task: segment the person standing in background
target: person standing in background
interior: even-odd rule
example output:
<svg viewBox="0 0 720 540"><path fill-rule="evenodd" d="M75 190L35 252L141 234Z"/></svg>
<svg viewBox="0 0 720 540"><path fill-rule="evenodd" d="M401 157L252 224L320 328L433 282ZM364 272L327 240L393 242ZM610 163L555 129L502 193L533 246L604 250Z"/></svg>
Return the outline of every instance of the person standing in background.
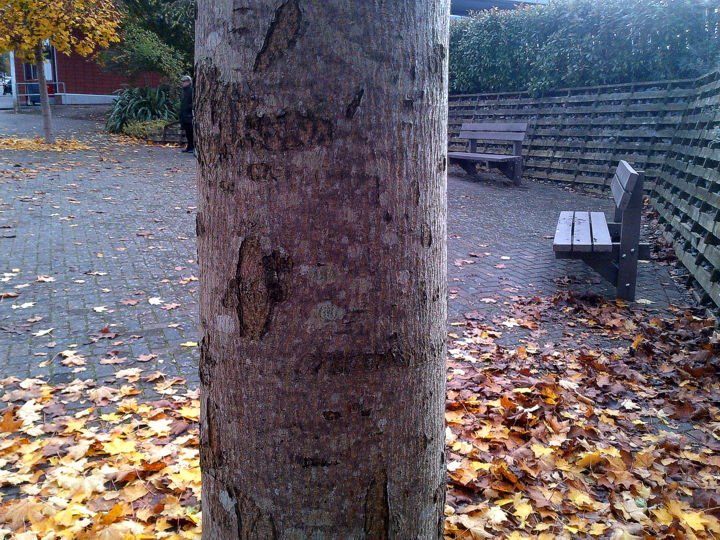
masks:
<svg viewBox="0 0 720 540"><path fill-rule="evenodd" d="M180 122L186 136L187 142L187 147L182 152L194 153L193 115L193 95L192 80L190 76L186 75L180 78L183 88L183 93L180 110Z"/></svg>

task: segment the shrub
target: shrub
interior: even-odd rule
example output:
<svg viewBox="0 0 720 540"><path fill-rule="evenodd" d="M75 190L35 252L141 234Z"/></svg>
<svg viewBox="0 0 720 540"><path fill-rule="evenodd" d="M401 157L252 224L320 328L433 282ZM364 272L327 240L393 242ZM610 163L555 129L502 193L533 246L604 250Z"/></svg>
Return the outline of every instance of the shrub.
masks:
<svg viewBox="0 0 720 540"><path fill-rule="evenodd" d="M533 6L511 11L482 11L469 18L452 22L450 44L450 91L454 93L467 92L500 92L530 90L535 93L563 87L588 86L692 77L700 76L714 67L720 56L720 11L711 6L715 3L691 0L556 0L544 6Z"/></svg>
<svg viewBox="0 0 720 540"><path fill-rule="evenodd" d="M163 119L157 119L148 121L138 120L130 120L123 126L122 133L123 133L129 136L145 140L149 138L150 134L157 132L161 132L168 121Z"/></svg>
<svg viewBox="0 0 720 540"><path fill-rule="evenodd" d="M173 121L177 119L178 104L170 97L170 91L167 86L162 85L157 88L146 87L142 88L130 87L116 91L117 97L106 123L106 129L112 133L122 133L125 125L131 121L146 121L159 119L165 121Z"/></svg>

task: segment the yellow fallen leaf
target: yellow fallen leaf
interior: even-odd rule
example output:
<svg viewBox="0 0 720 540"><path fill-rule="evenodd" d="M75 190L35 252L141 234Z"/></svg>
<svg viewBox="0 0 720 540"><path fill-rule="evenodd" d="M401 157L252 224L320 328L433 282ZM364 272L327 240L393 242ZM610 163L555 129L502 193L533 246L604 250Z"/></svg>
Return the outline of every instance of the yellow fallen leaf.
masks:
<svg viewBox="0 0 720 540"><path fill-rule="evenodd" d="M601 462L603 458L598 450L593 452L588 452L584 453L582 458L577 462L577 465L582 468L586 468L591 467Z"/></svg>
<svg viewBox="0 0 720 540"><path fill-rule="evenodd" d="M536 458L540 458L546 455L554 454L554 449L552 448L546 447L540 444L535 443L531 445L531 448L534 453Z"/></svg>
<svg viewBox="0 0 720 540"><path fill-rule="evenodd" d="M528 516L533 515L534 511L533 507L529 504L525 502L515 505L515 510L512 514L520 518L524 523Z"/></svg>
<svg viewBox="0 0 720 540"><path fill-rule="evenodd" d="M595 502L587 493L576 489L571 487L568 491L567 496L570 501L578 508L583 508L587 507L594 508Z"/></svg>
<svg viewBox="0 0 720 540"><path fill-rule="evenodd" d="M113 455L128 453L134 452L136 448L136 442L132 440L115 439L108 443L103 443L102 447L108 454Z"/></svg>
<svg viewBox="0 0 720 540"><path fill-rule="evenodd" d="M133 502L138 499L144 496L148 493L148 490L143 483L138 482L138 483L127 486L123 489L121 493L121 497L128 503Z"/></svg>
<svg viewBox="0 0 720 540"><path fill-rule="evenodd" d="M189 420L194 421L199 421L199 407L193 407L185 406L179 409L178 409L177 413L181 416Z"/></svg>
<svg viewBox="0 0 720 540"><path fill-rule="evenodd" d="M65 527L69 527L75 524L81 516L91 516L95 514L83 505L77 504L71 504L65 509L54 514L53 519L56 523Z"/></svg>
<svg viewBox="0 0 720 540"><path fill-rule="evenodd" d="M610 446L611 447L602 447L597 449L600 453L606 455L614 457L619 458L621 455L618 449L614 447Z"/></svg>
<svg viewBox="0 0 720 540"><path fill-rule="evenodd" d="M668 526L673 523L674 519L671 513L665 508L658 508L650 510L652 513L661 524Z"/></svg>
<svg viewBox="0 0 720 540"><path fill-rule="evenodd" d="M706 527L710 522L707 518L702 512L695 511L691 511L682 513L680 517L682 523L688 526L694 530L692 531L704 531Z"/></svg>

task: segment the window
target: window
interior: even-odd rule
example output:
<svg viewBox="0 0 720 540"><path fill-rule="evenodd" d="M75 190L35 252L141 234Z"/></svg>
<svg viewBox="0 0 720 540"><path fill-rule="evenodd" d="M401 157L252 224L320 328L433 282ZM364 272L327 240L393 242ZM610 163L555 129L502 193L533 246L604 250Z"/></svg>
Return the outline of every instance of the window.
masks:
<svg viewBox="0 0 720 540"><path fill-rule="evenodd" d="M28 63L23 64L24 70L24 80L26 81L33 80L37 80L37 69L35 65Z"/></svg>

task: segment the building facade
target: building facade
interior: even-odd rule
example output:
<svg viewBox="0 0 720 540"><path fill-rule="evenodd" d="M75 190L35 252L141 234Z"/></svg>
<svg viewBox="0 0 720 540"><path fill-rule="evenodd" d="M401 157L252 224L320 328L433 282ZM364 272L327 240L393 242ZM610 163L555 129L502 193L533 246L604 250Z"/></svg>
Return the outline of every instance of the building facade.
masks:
<svg viewBox="0 0 720 540"><path fill-rule="evenodd" d="M160 74L150 73L132 78L113 72L104 71L101 66L91 58L86 58L74 53L67 55L48 47L44 69L50 97L55 104L72 105L95 104L108 104L112 102L114 91L126 85L142 86L146 85L157 86L161 81ZM27 106L39 103L39 95L37 69L35 65L21 62L18 58L13 57L14 67L13 86L16 90L19 106Z"/></svg>

